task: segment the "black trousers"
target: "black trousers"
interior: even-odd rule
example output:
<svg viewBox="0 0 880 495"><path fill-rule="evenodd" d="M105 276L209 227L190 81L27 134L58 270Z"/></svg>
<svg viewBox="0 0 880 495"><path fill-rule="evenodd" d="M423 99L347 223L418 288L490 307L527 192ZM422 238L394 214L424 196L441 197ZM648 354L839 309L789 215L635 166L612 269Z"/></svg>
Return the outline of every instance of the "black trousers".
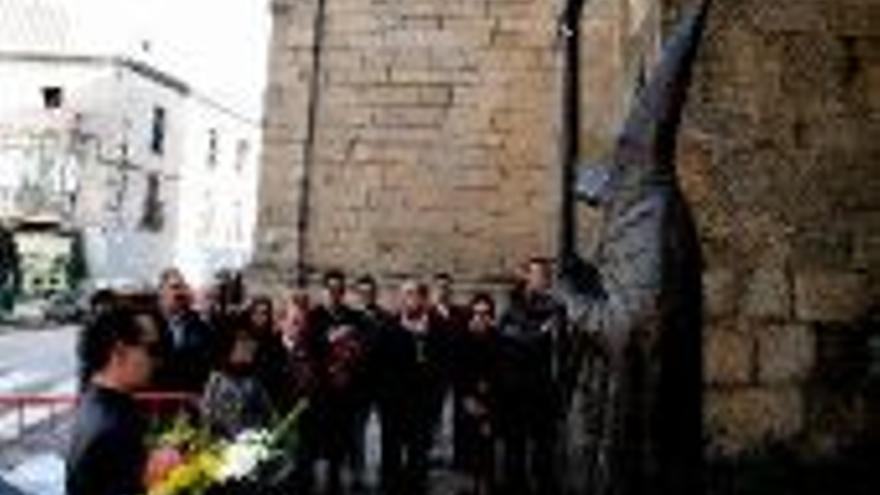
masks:
<svg viewBox="0 0 880 495"><path fill-rule="evenodd" d="M504 481L509 493L530 493L544 495L552 495L558 493L558 485L555 470L555 459L557 436L557 427L554 415L541 412L529 411L528 413L508 418L503 427L502 435L504 474Z"/></svg>

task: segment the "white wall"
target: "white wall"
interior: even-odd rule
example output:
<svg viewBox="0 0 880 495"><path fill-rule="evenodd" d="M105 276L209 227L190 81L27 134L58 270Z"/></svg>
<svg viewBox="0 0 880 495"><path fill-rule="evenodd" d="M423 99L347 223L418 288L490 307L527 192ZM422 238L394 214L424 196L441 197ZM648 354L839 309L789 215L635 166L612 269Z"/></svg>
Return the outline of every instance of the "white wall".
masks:
<svg viewBox="0 0 880 495"><path fill-rule="evenodd" d="M179 237L177 247L177 265L181 267L195 285L202 285L210 280L212 273L221 268L242 268L250 261L253 250L253 241L256 218L256 196L260 148L259 125L199 97L188 100L186 142L180 185L180 216ZM216 134L216 161L212 166L208 159L212 129ZM239 143L247 143L243 161L239 153Z"/></svg>
<svg viewBox="0 0 880 495"><path fill-rule="evenodd" d="M81 187L76 208L76 225L83 229L87 255L93 277L101 279L126 279L138 284L154 283L158 273L167 266L179 266L195 284L206 283L218 268L242 268L251 258L256 214L256 192L261 141L259 124L200 96L163 85L128 66L111 63L27 62L0 60L0 127L16 126L26 133L50 124L72 136L80 136L70 154L77 160ZM164 210L164 226L157 232L141 228L150 174L160 177L160 197ZM156 106L164 108L166 124L164 150L160 155L150 149L154 112ZM45 85L64 88L64 108L59 111L44 111L41 90ZM217 133L216 165L208 165L209 136L212 129ZM13 169L10 158L0 150L0 166ZM248 143L244 161L239 164L239 143Z"/></svg>

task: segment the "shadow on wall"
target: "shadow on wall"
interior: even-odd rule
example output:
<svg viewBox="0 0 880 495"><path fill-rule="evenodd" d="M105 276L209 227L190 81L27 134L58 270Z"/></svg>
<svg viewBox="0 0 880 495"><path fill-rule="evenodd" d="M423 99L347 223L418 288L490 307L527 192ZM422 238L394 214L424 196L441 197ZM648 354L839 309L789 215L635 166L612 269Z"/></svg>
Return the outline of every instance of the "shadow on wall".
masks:
<svg viewBox="0 0 880 495"><path fill-rule="evenodd" d="M734 458L710 460L707 475L709 495L778 495L782 494L821 495L832 493L855 495L880 493L880 412L880 305L876 305L861 318L849 324L817 324L815 328L816 338L816 362L810 381L805 390L807 409L806 428L798 438L783 443L773 443Z"/></svg>

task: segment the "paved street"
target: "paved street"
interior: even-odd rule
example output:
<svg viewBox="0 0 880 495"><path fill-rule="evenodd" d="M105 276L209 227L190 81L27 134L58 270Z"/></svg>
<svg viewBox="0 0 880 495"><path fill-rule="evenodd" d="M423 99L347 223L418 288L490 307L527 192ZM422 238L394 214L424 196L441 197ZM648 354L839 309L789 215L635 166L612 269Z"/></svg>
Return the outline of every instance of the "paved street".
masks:
<svg viewBox="0 0 880 495"><path fill-rule="evenodd" d="M69 394L75 391L75 376L76 362L75 355L76 327L68 326L20 329L22 328L0 327L0 397L22 394ZM42 426L34 433L35 425L46 425L52 411L46 407L30 407L22 411L15 408L0 408L0 475L35 494L49 495L57 492L63 471L57 451L64 444L63 429L50 429ZM21 435L22 427L27 433ZM56 455L47 452L54 450Z"/></svg>
<svg viewBox="0 0 880 495"><path fill-rule="evenodd" d="M40 330L13 330L5 329L0 334L0 395L15 393L58 393L74 391L76 361L74 352L77 329L71 325Z"/></svg>

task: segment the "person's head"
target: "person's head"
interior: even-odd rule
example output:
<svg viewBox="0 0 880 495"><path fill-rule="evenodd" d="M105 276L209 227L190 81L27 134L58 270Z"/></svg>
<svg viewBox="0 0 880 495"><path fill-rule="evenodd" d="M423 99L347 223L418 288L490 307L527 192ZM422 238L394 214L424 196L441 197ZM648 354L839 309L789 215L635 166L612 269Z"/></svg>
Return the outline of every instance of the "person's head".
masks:
<svg viewBox="0 0 880 495"><path fill-rule="evenodd" d="M325 302L332 307L338 306L343 304L346 290L346 281L345 276L340 270L333 270L326 272L323 278L323 283L325 295Z"/></svg>
<svg viewBox="0 0 880 495"><path fill-rule="evenodd" d="M296 340L306 328L307 324L307 318L310 307L308 294L304 292L298 292L293 294L289 297L282 316L280 328L285 337L292 340Z"/></svg>
<svg viewBox="0 0 880 495"><path fill-rule="evenodd" d="M495 323L495 302L492 296L486 293L477 293L472 298L469 305L470 315L469 330L477 334L484 334L491 331Z"/></svg>
<svg viewBox="0 0 880 495"><path fill-rule="evenodd" d="M401 286L401 308L404 313L408 315L418 315L427 309L428 299L429 293L427 285L414 279L408 279Z"/></svg>
<svg viewBox="0 0 880 495"><path fill-rule="evenodd" d="M433 283L433 295L435 304L447 305L451 303L453 292L453 279L451 275L447 273L439 273L434 276Z"/></svg>
<svg viewBox="0 0 880 495"><path fill-rule="evenodd" d="M89 309L93 318L110 311L115 307L116 299L115 293L110 289L100 289L93 293L89 300Z"/></svg>
<svg viewBox="0 0 880 495"><path fill-rule="evenodd" d="M252 324L257 331L267 333L272 331L274 327L274 313L272 300L266 296L257 296L252 299L248 309L248 313Z"/></svg>
<svg viewBox="0 0 880 495"><path fill-rule="evenodd" d="M356 280L355 289L359 305L365 308L377 304L378 298L378 288L377 283L374 277L370 275L363 275Z"/></svg>
<svg viewBox="0 0 880 495"><path fill-rule="evenodd" d="M192 308L201 314L204 318L209 319L213 318L221 313L220 294L217 287L209 284L201 287L194 291Z"/></svg>
<svg viewBox="0 0 880 495"><path fill-rule="evenodd" d="M87 377L122 391L132 392L148 384L153 370L161 354L159 316L153 312L144 310L138 311L121 307L114 307L98 315L84 329L81 343L83 366Z"/></svg>
<svg viewBox="0 0 880 495"><path fill-rule="evenodd" d="M192 302L192 295L189 286L180 270L174 268L170 268L163 271L160 277L159 293L160 306L163 313L167 316L174 315L190 309Z"/></svg>
<svg viewBox="0 0 880 495"><path fill-rule="evenodd" d="M249 370L253 364L258 347L258 342L254 333L254 329L249 314L242 312L231 312L222 318L221 329L222 336L220 350L221 360L223 367L229 370Z"/></svg>
<svg viewBox="0 0 880 495"><path fill-rule="evenodd" d="M550 261L545 258L536 257L529 260L525 270L525 278L526 290L530 292L542 292L548 290L551 284L551 274Z"/></svg>

